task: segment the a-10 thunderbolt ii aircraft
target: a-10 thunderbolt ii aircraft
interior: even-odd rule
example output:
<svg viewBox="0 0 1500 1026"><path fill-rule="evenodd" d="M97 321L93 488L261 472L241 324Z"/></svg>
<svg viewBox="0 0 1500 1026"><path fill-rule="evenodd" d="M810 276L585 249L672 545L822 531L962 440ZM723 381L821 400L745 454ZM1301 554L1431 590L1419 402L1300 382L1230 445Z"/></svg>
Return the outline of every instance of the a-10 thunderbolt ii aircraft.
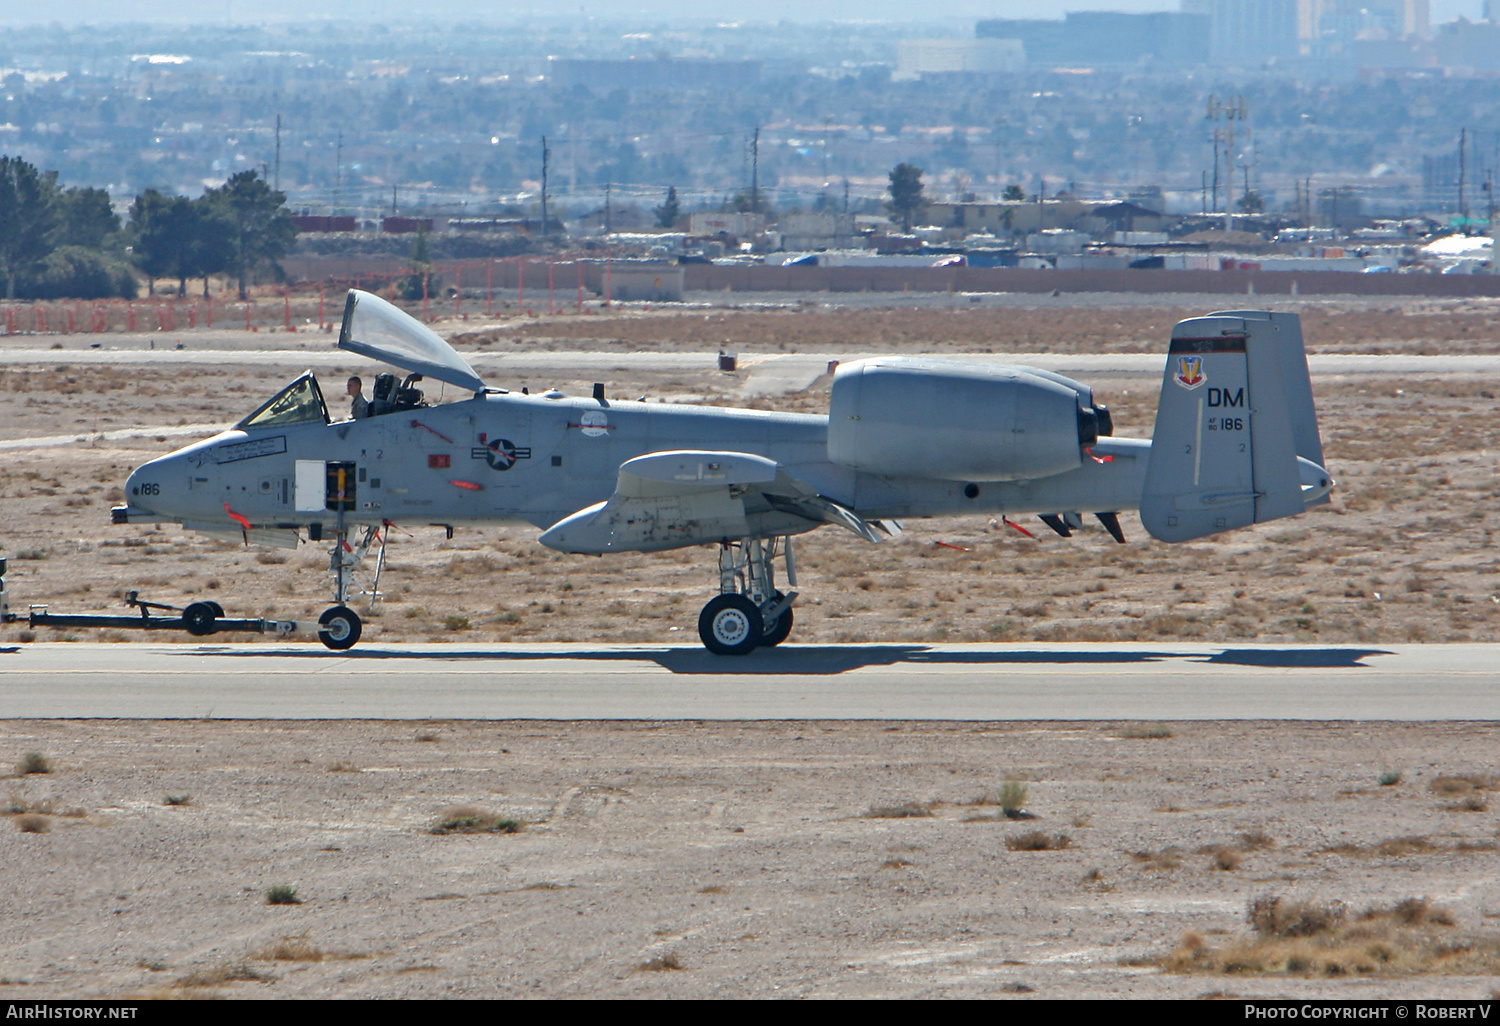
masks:
<svg viewBox="0 0 1500 1026"><path fill-rule="evenodd" d="M229 430L147 463L128 477L126 505L113 510L116 523L169 522L258 544L329 543L334 605L321 615L319 637L328 648L347 649L359 639L362 621L347 604L352 593L377 589L387 526L417 523L444 526L526 522L541 528L540 542L562 552L597 554L716 545L719 591L698 617L701 640L715 654L737 655L784 641L792 628L796 578L793 537L832 524L872 542L898 530L901 518L1036 513L1063 536L1082 526L1082 513L1093 513L1120 542L1119 511L1136 510L1151 536L1172 543L1299 513L1330 492L1297 315L1237 310L1181 321L1172 333L1152 441L1112 437L1112 419L1087 386L1051 372L1023 367L884 356L842 364L832 379L829 416L613 400L597 385L591 398L488 387L463 358L433 331L373 294L355 290L348 296L337 347L400 367L410 376L380 375L367 418L334 420L313 373L305 373ZM473 393L461 401L429 406L414 384L433 378ZM209 603L183 619L200 634L213 630ZM354 572L374 544L375 583L359 584ZM778 561L788 590L777 587Z"/></svg>

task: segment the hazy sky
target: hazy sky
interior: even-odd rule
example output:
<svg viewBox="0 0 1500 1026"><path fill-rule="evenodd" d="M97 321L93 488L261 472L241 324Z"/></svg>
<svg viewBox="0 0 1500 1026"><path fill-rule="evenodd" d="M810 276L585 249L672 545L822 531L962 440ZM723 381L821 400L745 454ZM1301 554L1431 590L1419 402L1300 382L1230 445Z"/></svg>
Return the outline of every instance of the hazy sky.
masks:
<svg viewBox="0 0 1500 1026"><path fill-rule="evenodd" d="M0 24L15 24L143 21L200 22L242 22L291 21L328 18L386 20L420 10L424 19L489 19L511 21L534 13L556 19L572 5L566 3L539 3L522 0L422 0L414 5L408 0L120 0L52 0L44 5L7 0L0 2ZM918 6L906 0L726 0L706 5L699 0L582 0L576 8L585 15L617 20L666 18L822 21L826 20L970 20L986 17L1061 17L1064 10L1107 10L1140 11L1179 9L1177 0L931 0ZM1476 19L1481 0L1432 0L1432 21L1439 24L1461 14Z"/></svg>

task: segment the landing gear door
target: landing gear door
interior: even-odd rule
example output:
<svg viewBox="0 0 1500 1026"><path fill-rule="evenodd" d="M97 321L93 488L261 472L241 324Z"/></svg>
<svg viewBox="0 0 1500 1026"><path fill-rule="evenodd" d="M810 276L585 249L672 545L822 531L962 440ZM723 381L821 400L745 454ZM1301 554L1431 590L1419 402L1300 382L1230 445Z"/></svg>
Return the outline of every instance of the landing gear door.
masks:
<svg viewBox="0 0 1500 1026"><path fill-rule="evenodd" d="M326 481L327 464L323 461L297 460L295 467L295 511L300 512L325 512L327 508Z"/></svg>

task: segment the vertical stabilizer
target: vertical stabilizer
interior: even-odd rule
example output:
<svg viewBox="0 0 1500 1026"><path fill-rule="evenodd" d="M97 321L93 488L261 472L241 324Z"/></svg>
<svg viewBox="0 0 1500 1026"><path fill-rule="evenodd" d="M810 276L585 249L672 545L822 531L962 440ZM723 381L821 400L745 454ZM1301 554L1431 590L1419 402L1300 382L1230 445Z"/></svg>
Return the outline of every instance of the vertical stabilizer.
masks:
<svg viewBox="0 0 1500 1026"><path fill-rule="evenodd" d="M1302 475L1313 466L1321 469L1322 454L1297 316L1238 311L1182 321L1173 330L1140 510L1143 524L1152 536L1165 541L1182 541L1302 512L1306 506Z"/></svg>
<svg viewBox="0 0 1500 1026"><path fill-rule="evenodd" d="M1263 339L1268 343L1260 349L1263 356L1274 356L1274 364L1278 367L1290 415L1290 425L1297 455L1320 467L1325 465L1299 316L1294 313L1280 313L1260 311L1220 311L1208 316L1242 318L1253 326L1257 342ZM1325 494L1318 502L1329 501Z"/></svg>

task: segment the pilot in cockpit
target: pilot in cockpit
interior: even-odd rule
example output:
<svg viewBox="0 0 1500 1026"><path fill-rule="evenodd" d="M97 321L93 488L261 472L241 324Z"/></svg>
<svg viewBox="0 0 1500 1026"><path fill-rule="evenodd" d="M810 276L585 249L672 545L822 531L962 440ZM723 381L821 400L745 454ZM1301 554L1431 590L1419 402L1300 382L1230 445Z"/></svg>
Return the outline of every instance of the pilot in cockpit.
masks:
<svg viewBox="0 0 1500 1026"><path fill-rule="evenodd" d="M353 376L348 379L346 393L352 398L350 414L351 419L363 419L370 416L369 403L362 395L362 380L357 376Z"/></svg>

